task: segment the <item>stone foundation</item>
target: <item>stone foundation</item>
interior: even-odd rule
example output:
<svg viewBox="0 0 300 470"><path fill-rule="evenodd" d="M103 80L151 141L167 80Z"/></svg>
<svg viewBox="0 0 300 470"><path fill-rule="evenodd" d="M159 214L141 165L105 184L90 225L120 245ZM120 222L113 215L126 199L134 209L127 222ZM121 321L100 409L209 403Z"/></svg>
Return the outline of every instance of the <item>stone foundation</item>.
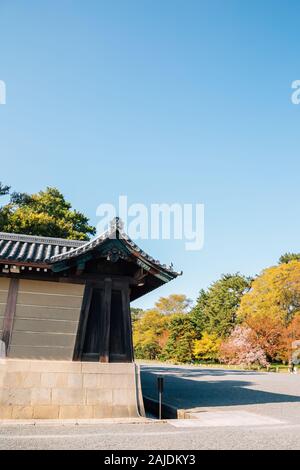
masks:
<svg viewBox="0 0 300 470"><path fill-rule="evenodd" d="M139 374L134 363L111 363L29 360L1 359L0 364L0 419L83 419L121 417L136 417L143 413L143 408L140 385Z"/></svg>

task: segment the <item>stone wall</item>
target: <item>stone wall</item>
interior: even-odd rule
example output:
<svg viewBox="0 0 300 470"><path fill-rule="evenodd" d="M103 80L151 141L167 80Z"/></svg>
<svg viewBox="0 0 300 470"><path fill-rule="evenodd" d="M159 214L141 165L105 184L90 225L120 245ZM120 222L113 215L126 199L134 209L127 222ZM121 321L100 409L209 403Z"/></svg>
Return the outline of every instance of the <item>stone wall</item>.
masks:
<svg viewBox="0 0 300 470"><path fill-rule="evenodd" d="M135 363L112 363L57 361L1 359L0 364L0 419L83 419L121 417L138 417L139 402L142 404L139 376L135 371Z"/></svg>

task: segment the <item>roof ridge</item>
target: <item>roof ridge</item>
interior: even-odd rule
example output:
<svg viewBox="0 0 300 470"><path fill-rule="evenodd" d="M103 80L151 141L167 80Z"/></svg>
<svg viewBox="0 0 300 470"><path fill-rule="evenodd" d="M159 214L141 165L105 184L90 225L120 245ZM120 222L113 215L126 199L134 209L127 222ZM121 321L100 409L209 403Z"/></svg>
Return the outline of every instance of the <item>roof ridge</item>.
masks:
<svg viewBox="0 0 300 470"><path fill-rule="evenodd" d="M55 245L73 247L79 247L87 243L87 241L76 240L72 240L61 238L47 237L31 235L11 233L4 232L0 232L0 240L26 242L37 243Z"/></svg>
<svg viewBox="0 0 300 470"><path fill-rule="evenodd" d="M97 235L92 239L86 242L78 247L73 249L66 253L62 253L57 255L53 255L50 259L50 263L54 263L65 259L69 259L77 255L83 254L91 248L94 248L105 241L111 239L115 239L124 240L126 244L130 246L134 251L136 251L141 258L149 262L155 266L168 272L173 274L180 275L183 273L181 272L176 272L173 268L173 263L169 266L162 264L159 260L155 259L139 247L129 236L123 229L123 222L117 216L110 224L110 228L101 234Z"/></svg>

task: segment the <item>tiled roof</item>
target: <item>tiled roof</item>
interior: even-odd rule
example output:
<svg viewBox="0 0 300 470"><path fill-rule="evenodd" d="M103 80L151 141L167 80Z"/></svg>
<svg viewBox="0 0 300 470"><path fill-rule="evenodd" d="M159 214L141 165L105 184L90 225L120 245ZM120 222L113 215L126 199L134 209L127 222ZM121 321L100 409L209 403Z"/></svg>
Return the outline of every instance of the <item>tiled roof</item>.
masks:
<svg viewBox="0 0 300 470"><path fill-rule="evenodd" d="M105 241L117 238L122 241L132 255L133 254L140 262L145 262L155 268L161 270L168 272L173 277L175 277L182 274L182 272L178 273L173 269L173 265L168 266L164 264L161 264L159 260L156 260L138 247L123 230L123 223L117 216L111 223L108 231L92 240L84 243L84 244L74 249L67 252L56 255L50 260L53 263L74 258L91 251L105 242Z"/></svg>
<svg viewBox="0 0 300 470"><path fill-rule="evenodd" d="M12 261L16 262L48 264L52 256L64 254L73 249L83 245L87 242L81 241L69 240L58 238L25 235L0 232L0 261Z"/></svg>
<svg viewBox="0 0 300 470"><path fill-rule="evenodd" d="M92 251L103 244L108 240L118 238L123 244L129 253L134 256L140 266L148 270L152 268L157 272L165 273L170 279L182 274L174 271L173 266L168 266L153 258L138 247L128 236L123 230L122 222L116 217L111 223L110 230L90 241L81 241L56 238L15 234L0 232L0 262L34 264L54 265L57 263L75 258Z"/></svg>

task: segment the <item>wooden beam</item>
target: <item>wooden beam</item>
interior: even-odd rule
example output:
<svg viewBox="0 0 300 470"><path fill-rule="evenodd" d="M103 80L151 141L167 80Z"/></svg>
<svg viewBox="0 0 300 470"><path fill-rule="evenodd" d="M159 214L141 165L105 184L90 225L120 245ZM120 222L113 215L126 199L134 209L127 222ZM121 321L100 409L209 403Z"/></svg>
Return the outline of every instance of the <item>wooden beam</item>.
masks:
<svg viewBox="0 0 300 470"><path fill-rule="evenodd" d="M106 278L104 282L105 285L104 294L103 311L98 312L101 317L101 329L100 351L99 362L109 362L109 354L110 332L110 325L111 305L112 283L112 278Z"/></svg>
<svg viewBox="0 0 300 470"><path fill-rule="evenodd" d="M11 278L9 288L4 316L2 337L2 341L5 343L6 355L7 356L9 352L10 345L12 333L14 319L16 308L17 299L19 282L19 278Z"/></svg>
<svg viewBox="0 0 300 470"><path fill-rule="evenodd" d="M76 268L76 274L77 276L82 274L85 268L85 263L86 265L85 261L80 261L82 262L79 262Z"/></svg>
<svg viewBox="0 0 300 470"><path fill-rule="evenodd" d="M93 291L93 287L89 284L86 284L81 308L79 323L76 338L73 356L73 361L78 361L82 360L82 355L84 346L87 324L88 320L91 301Z"/></svg>

